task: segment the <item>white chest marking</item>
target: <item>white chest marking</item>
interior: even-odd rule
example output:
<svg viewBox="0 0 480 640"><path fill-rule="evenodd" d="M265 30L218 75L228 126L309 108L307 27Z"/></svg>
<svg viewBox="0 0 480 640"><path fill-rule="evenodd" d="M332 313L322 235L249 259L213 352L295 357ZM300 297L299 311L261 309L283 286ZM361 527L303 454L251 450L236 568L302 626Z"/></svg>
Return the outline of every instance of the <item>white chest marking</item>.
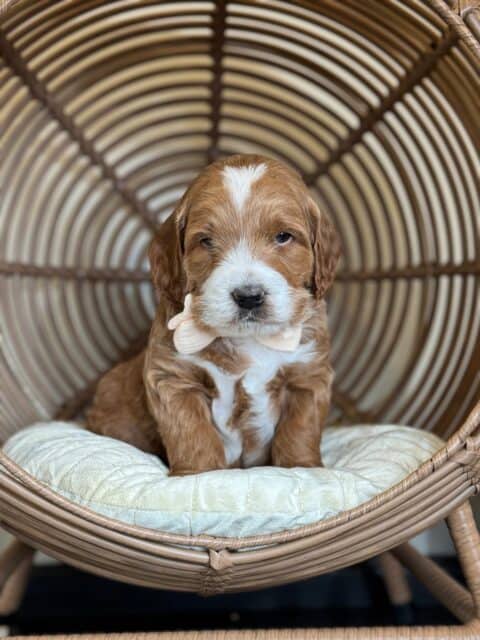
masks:
<svg viewBox="0 0 480 640"><path fill-rule="evenodd" d="M261 163L262 164L240 167L226 166L223 171L224 185L228 190L231 200L237 211L240 213L250 195L252 184L264 174L267 168L265 164Z"/></svg>
<svg viewBox="0 0 480 640"><path fill-rule="evenodd" d="M203 368L210 374L213 379L217 389L218 395L212 402L212 416L216 426L224 442L225 454L227 465L230 465L235 462L241 457L242 449L242 436L239 430L232 429L229 423L235 400L235 385L240 376L234 376L227 373L212 363L197 356L183 356L194 364Z"/></svg>
<svg viewBox="0 0 480 640"><path fill-rule="evenodd" d="M280 409L272 403L266 388L282 366L297 363L308 363L314 356L314 342L301 344L295 352L283 352L267 348L252 339L237 339L239 351L249 357L251 364L243 374L235 376L227 373L212 363L197 356L183 356L191 362L207 370L214 380L219 395L212 401L212 417L224 443L226 460L229 465L241 458L242 466L249 467L264 463L280 416ZM229 423L235 402L235 387L239 379L248 396L250 404L249 428L254 428L258 445L254 451L243 452L242 432Z"/></svg>
<svg viewBox="0 0 480 640"><path fill-rule="evenodd" d="M244 340L240 348L250 359L252 363L242 378L242 384L250 400L250 427L255 430L258 446L254 451L244 452L242 458L243 466L249 467L264 463L280 416L280 408L272 402L267 390L268 384L274 379L281 367L285 365L310 361L314 355L314 343L312 342L300 345L295 352L284 352L268 348L253 340Z"/></svg>

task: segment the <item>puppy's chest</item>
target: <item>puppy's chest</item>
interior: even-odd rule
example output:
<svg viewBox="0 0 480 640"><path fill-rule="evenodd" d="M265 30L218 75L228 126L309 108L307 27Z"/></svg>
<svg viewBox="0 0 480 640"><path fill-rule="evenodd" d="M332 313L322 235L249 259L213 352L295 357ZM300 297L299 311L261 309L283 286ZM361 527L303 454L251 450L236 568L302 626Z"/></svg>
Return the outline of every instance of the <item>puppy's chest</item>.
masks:
<svg viewBox="0 0 480 640"><path fill-rule="evenodd" d="M310 346L300 345L298 352L288 353L277 351L262 347L257 343L247 344L242 346L242 355L247 357L248 364L242 372L237 374L230 373L209 361L195 357L195 363L208 371L216 386L217 395L212 402L212 418L224 442L226 460L228 465L239 462L243 468L263 464L268 461L271 443L280 415L281 410L278 393L273 393L272 389L278 386L273 384L283 367L290 364L307 361L310 357Z"/></svg>

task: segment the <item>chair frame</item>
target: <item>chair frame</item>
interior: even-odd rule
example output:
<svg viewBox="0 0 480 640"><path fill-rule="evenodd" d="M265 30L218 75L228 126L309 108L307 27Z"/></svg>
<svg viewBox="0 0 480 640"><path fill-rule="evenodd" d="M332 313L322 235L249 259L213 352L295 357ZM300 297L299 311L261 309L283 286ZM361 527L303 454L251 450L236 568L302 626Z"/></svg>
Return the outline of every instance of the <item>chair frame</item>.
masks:
<svg viewBox="0 0 480 640"><path fill-rule="evenodd" d="M232 631L109 635L108 638L144 640L158 638L181 640L241 640L253 637L257 640L378 639L480 638L480 538L468 499L480 491L480 406L478 402L464 423L437 454L397 485L361 506L330 519L291 531L247 538L215 538L207 535L183 536L127 525L99 515L56 494L27 473L0 451L0 525L15 538L0 557L0 615L9 615L17 610L26 587L35 550L40 550L73 566L104 576L148 587L198 592L206 595L267 587L325 573L379 555L392 604L408 603L410 596L402 566L412 572L461 622L459 626L421 627L390 627L363 629ZM471 60L480 61L480 3L476 0L428 0L428 4L447 23L452 34L460 40ZM446 520L466 582L466 589L434 563L410 546L409 540L442 519ZM115 184L117 191L148 221L148 216L123 182L119 181L67 115L51 101L40 84L32 81L29 88L37 100L42 101L61 125L76 139L85 155L94 161ZM86 275L72 269L42 268L31 265L1 263L1 275L57 276L81 278ZM61 418L72 418L90 397L90 388L82 391L62 408ZM3 42L6 57L27 77L29 72L10 50L8 42ZM91 271L88 275L91 279L112 277L112 273ZM399 96L393 91L390 101L376 115L381 116ZM350 147L365 132L365 128L355 132L349 141ZM416 83L423 72L420 65L409 80ZM126 275L139 281L146 277L144 271ZM476 263L465 267L467 274L478 274ZM0 2L0 14L17 0ZM431 65L444 51L440 49L430 56ZM339 397L347 414L349 400ZM453 40L447 38L442 46L451 48Z"/></svg>
<svg viewBox="0 0 480 640"><path fill-rule="evenodd" d="M463 587L434 562L417 551L408 543L397 546L384 556L388 559L384 577L387 583L393 578L393 591L390 595L393 604L406 604L411 596L398 570L400 564L409 569L462 624L457 626L392 626L363 629L355 628L242 631L225 631L104 634L83 635L77 637L103 640L190 640L297 640L399 640L404 638L423 640L447 640L451 639L476 640L480 637L480 538L468 500L450 512L446 519L459 561L462 567L468 588ZM35 552L28 546L15 539L0 558L0 605L0 615L6 615L15 611L27 584L29 569ZM58 636L58 640L67 639L73 640L77 635Z"/></svg>
<svg viewBox="0 0 480 640"><path fill-rule="evenodd" d="M0 614L12 613L18 605L27 581L34 548L79 568L108 577L146 586L199 592L206 595L266 587L325 573L380 554L391 599L395 605L409 600L408 588L398 568L399 563L409 569L461 622L461 626L444 627L357 629L318 630L311 638L398 638L405 634L412 638L478 638L480 631L480 538L468 499L480 491L480 406L479 402L460 430L450 438L442 449L402 482L361 506L328 520L291 531L247 538L188 537L150 530L121 523L74 504L45 487L2 453L0 457L0 523L16 538L0 559ZM467 584L466 589L408 544L408 540L444 518L447 522ZM291 637L303 637L303 629Z"/></svg>

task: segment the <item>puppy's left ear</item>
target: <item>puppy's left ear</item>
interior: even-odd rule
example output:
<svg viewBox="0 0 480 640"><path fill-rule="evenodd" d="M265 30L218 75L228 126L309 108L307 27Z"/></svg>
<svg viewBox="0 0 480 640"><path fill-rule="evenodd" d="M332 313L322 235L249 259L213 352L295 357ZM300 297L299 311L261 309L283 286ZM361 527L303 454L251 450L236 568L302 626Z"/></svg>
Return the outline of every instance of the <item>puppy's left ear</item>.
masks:
<svg viewBox="0 0 480 640"><path fill-rule="evenodd" d="M314 266L312 280L312 292L318 300L324 297L334 280L337 265L341 252L341 246L339 237L335 228L328 215L321 211L316 202L309 195L308 200L308 207L311 226L312 240L312 244L314 256Z"/></svg>

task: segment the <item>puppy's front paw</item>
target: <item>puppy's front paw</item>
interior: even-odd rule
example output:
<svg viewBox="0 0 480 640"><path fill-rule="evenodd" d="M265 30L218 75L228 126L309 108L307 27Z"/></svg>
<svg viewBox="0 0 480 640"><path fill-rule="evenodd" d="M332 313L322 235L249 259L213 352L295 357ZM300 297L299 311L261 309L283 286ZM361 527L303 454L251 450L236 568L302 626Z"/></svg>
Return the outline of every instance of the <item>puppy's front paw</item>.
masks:
<svg viewBox="0 0 480 640"><path fill-rule="evenodd" d="M297 454L288 451L276 450L272 450L272 462L274 466L287 468L302 467L306 468L319 467L323 466L320 452L314 451Z"/></svg>
<svg viewBox="0 0 480 640"><path fill-rule="evenodd" d="M191 475L198 473L199 473L197 470L178 467L172 467L169 472L169 476L178 476L176 477Z"/></svg>
<svg viewBox="0 0 480 640"><path fill-rule="evenodd" d="M216 456L214 451L210 451L208 454L202 457L198 457L195 461L179 461L172 463L169 475L172 476L184 476L202 473L210 471L226 469L227 468L223 452L220 450Z"/></svg>
<svg viewBox="0 0 480 640"><path fill-rule="evenodd" d="M169 476L182 476L193 475L203 473L210 471L225 469L225 466L213 466L209 467L201 466L203 467L197 467L188 468L182 467L173 467L170 469Z"/></svg>

